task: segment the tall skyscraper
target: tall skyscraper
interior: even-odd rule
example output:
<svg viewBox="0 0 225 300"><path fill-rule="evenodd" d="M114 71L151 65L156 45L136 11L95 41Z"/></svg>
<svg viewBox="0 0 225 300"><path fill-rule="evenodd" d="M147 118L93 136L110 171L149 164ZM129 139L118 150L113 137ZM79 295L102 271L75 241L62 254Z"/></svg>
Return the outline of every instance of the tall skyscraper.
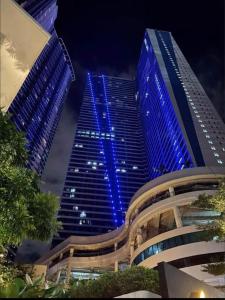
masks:
<svg viewBox="0 0 225 300"><path fill-rule="evenodd" d="M118 227L123 223L126 211L132 196L146 181L146 176L143 136L140 125L135 96L135 81L126 79L88 73L86 81L86 86L70 159L61 202L61 208L58 216L59 220L63 222L63 229L59 231L59 236L54 239L53 246L71 235L95 235L107 232Z"/></svg>
<svg viewBox="0 0 225 300"><path fill-rule="evenodd" d="M144 139L148 164L148 169L149 179L155 178L163 174L190 167L211 166L223 166L225 162L225 126L202 87L175 41L170 32L146 29L145 35L137 71L137 76L138 90L137 94L142 123L145 135Z"/></svg>
<svg viewBox="0 0 225 300"><path fill-rule="evenodd" d="M29 153L29 159L28 166L40 174L42 173L51 145L64 102L68 92L71 82L74 78L73 68L66 49L62 39L58 37L54 27L54 22L57 16L57 7L56 0L28 0L26 1L17 1L26 12L37 21L40 26L51 35L50 39L33 65L27 77L10 106L8 110L12 115L12 120L16 125L17 129L25 132L28 143L27 146Z"/></svg>
<svg viewBox="0 0 225 300"><path fill-rule="evenodd" d="M127 80L108 76L88 74L85 92L64 187L58 219L63 222L63 228L53 240L53 246L72 235L95 235L109 231L122 225L130 200L137 190L148 181L167 173L189 168L223 166L225 162L225 129L223 123L170 33L168 32L146 29L145 35L138 66L136 80Z"/></svg>

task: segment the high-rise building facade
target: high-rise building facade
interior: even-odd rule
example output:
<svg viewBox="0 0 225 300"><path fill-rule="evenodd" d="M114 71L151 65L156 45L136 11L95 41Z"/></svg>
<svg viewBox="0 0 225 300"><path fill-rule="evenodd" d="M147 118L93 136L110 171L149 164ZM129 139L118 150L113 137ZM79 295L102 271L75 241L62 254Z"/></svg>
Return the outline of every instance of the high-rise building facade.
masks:
<svg viewBox="0 0 225 300"><path fill-rule="evenodd" d="M170 32L146 29L145 35L137 71L137 76L138 90L137 94L140 113L145 135L145 142L148 165L149 180L164 174L185 168L207 166L223 166L225 162L225 126L209 99L198 80L175 41Z"/></svg>
<svg viewBox="0 0 225 300"><path fill-rule="evenodd" d="M27 140L27 146L29 154L29 159L28 166L40 174L42 173L52 142L64 102L68 92L71 82L74 78L73 68L64 44L62 39L58 38L57 34L54 28L54 22L57 16L57 7L56 0L29 0L25 1L17 1L28 14L35 19L42 28L51 35L50 39L33 65L27 77L10 106L8 110L12 115L12 120L16 125L17 129L25 132Z"/></svg>
<svg viewBox="0 0 225 300"><path fill-rule="evenodd" d="M225 164L225 131L223 123L170 33L161 31L147 29L145 35L138 66L136 80L127 80L108 76L88 74L86 87L70 160L61 201L61 208L58 215L59 220L63 222L63 229L59 231L59 236L54 238L53 246L71 235L94 235L107 232L118 227L122 224L131 198L140 187L147 182L164 174L189 168L202 167L219 167Z"/></svg>
<svg viewBox="0 0 225 300"><path fill-rule="evenodd" d="M83 101L78 122L63 192L61 202L61 208L58 215L59 220L63 222L63 229L59 231L59 236L54 239L54 244L58 243L71 235L94 235L104 233L114 229L123 224L126 211L132 196L146 181L146 175L143 136L140 125L135 96L135 81L126 79L88 73L86 81L86 87L84 92Z"/></svg>

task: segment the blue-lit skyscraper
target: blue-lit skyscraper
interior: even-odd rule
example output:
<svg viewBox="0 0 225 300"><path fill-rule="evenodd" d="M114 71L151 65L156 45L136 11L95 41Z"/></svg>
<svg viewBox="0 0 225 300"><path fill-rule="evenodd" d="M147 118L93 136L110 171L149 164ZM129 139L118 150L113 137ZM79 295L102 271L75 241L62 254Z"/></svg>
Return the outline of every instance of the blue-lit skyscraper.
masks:
<svg viewBox="0 0 225 300"><path fill-rule="evenodd" d="M67 52L62 39L58 38L57 34L54 28L54 23L57 16L57 12L58 8L55 0L29 0L25 1L17 1L25 11L37 21L41 25L44 30L48 31L51 37L31 69L27 77L8 110L12 115L12 119L18 129L25 132L28 143L29 159L28 166L40 174L42 173L51 145L64 102L68 92L71 82L74 78L72 66Z"/></svg>
<svg viewBox="0 0 225 300"><path fill-rule="evenodd" d="M61 202L61 207L58 217L63 223L63 228L59 233L59 237L55 237L53 244L58 243L71 235L94 235L104 233L119 227L123 222L128 205L132 196L146 181L146 174L143 137L142 131L140 125L135 96L135 81L126 79L88 73L86 83L83 100L70 159Z"/></svg>
<svg viewBox="0 0 225 300"><path fill-rule="evenodd" d="M82 105L61 200L61 208L57 217L64 225L58 236L54 238L52 247L72 235L96 235L114 229L123 224L125 213L132 197L139 188L149 181L164 174L187 168L206 166L223 166L225 162L225 129L223 123L170 33L156 30L146 30L137 69L137 80L129 80L107 76L88 74Z"/></svg>
<svg viewBox="0 0 225 300"><path fill-rule="evenodd" d="M149 180L166 173L185 168L205 166L223 166L225 162L225 131L224 124L206 94L175 41L170 32L146 29L145 35L137 71L137 78L138 90L137 95L142 124L144 132L144 137L148 167Z"/></svg>

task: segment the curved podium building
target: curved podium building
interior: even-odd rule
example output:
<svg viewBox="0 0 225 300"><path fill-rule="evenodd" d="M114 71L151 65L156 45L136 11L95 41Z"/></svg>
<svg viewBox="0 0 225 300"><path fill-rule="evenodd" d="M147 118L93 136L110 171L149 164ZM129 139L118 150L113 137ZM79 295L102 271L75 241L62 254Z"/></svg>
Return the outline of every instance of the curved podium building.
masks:
<svg viewBox="0 0 225 300"><path fill-rule="evenodd" d="M206 193L210 195L216 192L219 180L225 175L225 170L219 167L209 168L203 167L178 171L162 176L147 183L133 196L125 218L125 224L118 229L109 233L92 237L72 236L61 243L40 259L37 264L48 265L47 278L53 278L57 276L68 277L72 275L81 278L97 277L102 271L112 271L125 268L130 265L138 265L150 268L156 268L158 264L163 261L168 262L197 278L214 285L224 285L224 278L212 276L202 270L202 264L223 260L225 252L225 244L213 240L208 242L203 241L202 233L197 226L217 217L219 213L193 208L189 206L201 194Z"/></svg>

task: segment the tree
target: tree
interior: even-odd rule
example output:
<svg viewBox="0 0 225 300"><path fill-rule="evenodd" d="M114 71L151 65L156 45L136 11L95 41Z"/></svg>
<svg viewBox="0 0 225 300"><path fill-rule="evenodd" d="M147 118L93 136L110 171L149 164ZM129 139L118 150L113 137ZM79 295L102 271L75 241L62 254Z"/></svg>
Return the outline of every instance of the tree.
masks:
<svg viewBox="0 0 225 300"><path fill-rule="evenodd" d="M215 211L220 213L220 216L216 218L211 222L208 222L210 223L204 225L200 225L199 228L205 230L207 233L207 239L210 240L216 237L218 241L225 241L225 179L222 179L219 183L218 191L213 195L209 195L203 194L198 197L198 200L194 201L191 205L191 206L207 210L210 210Z"/></svg>
<svg viewBox="0 0 225 300"><path fill-rule="evenodd" d="M204 235L206 240L210 240L215 239L219 242L225 242L225 177L219 183L218 191L212 195L208 195L204 194L200 195L196 201L190 205L202 209L215 211L220 213L219 217L215 218L212 222L208 222L208 224L198 225L199 229L204 230L206 234ZM213 262L205 266L204 267L203 271L205 271L215 275L220 275L225 273L225 262Z"/></svg>
<svg viewBox="0 0 225 300"><path fill-rule="evenodd" d="M98 278L94 280L85 280L77 281L70 287L69 292L71 298L111 298L132 292L142 290L146 290L150 291L154 293L159 293L159 281L158 272L154 270L141 267L134 266L123 271L105 273Z"/></svg>
<svg viewBox="0 0 225 300"><path fill-rule="evenodd" d="M40 192L39 185L39 179L36 173L25 167L28 156L26 149L26 140L23 133L17 131L8 114L3 114L0 110L0 208L0 244L6 247L10 245L19 245L25 239L36 239L44 241L49 239L58 230L60 225L56 219L56 214L59 208L59 203L57 197L50 193L46 194Z"/></svg>

